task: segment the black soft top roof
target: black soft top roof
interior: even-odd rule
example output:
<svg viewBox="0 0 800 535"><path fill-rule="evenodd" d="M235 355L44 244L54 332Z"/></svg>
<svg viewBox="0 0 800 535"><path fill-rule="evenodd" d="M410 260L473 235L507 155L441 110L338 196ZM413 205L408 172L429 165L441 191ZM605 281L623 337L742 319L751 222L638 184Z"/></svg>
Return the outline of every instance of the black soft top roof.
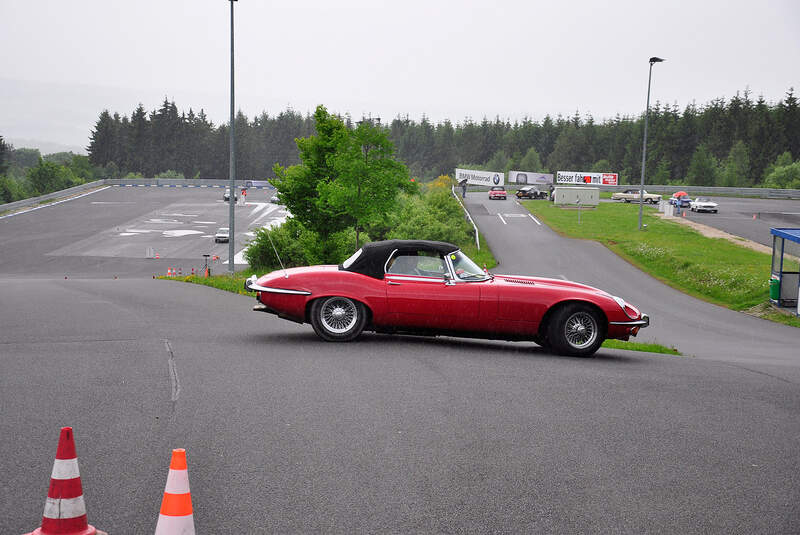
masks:
<svg viewBox="0 0 800 535"><path fill-rule="evenodd" d="M396 250L400 252L425 251L435 252L444 255L456 251L459 247L450 243L424 240L387 240L368 243L363 246L361 255L346 269L341 264L338 269L358 273L378 279L384 279L384 267L390 255Z"/></svg>

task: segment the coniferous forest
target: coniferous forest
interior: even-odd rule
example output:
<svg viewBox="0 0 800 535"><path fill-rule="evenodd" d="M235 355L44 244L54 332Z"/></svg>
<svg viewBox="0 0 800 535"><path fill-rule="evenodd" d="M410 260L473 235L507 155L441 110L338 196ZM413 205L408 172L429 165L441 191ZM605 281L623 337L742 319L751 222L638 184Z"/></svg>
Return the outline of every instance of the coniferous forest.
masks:
<svg viewBox="0 0 800 535"><path fill-rule="evenodd" d="M643 117L617 117L601 122L576 114L571 117L545 117L540 121L527 119L514 123L497 118L492 120L432 123L424 117L419 121L399 116L387 125L399 159L407 164L413 176L426 180L453 172L454 167L469 166L499 171L517 170L554 172L560 170L619 172L623 183L637 182L640 174L643 127ZM778 103L767 103L763 97L754 100L747 90L727 100L720 98L700 106L693 103L682 109L657 102L651 107L648 130L647 173L649 183L747 187L763 185L767 174L777 164L790 163L800 155L800 106L791 88ZM228 174L228 124L215 125L200 111L179 112L174 102L164 101L160 109L147 113L141 105L128 117L102 112L92 132L88 155L95 166L112 167L119 177L133 172L146 177L171 169L188 178L226 178ZM274 164L288 165L299 163L295 139L313 133L313 118L288 109L274 116L263 113L251 120L240 112L236 119L236 155L237 177L243 179L270 178Z"/></svg>
<svg viewBox="0 0 800 535"><path fill-rule="evenodd" d="M577 112L571 117L555 116L511 122L500 118L433 123L424 117L419 121L400 116L384 124L395 147L397 157L409 167L412 176L425 180L452 173L457 166L507 172L512 169L536 172L577 171L618 172L622 183L639 183L644 117L619 116L599 122ZM646 181L651 184L750 187L800 188L800 106L792 88L777 102L767 102L762 96L756 99L746 90L729 99L719 98L701 105L692 103L682 108L657 102L651 108L649 115ZM202 111L180 111L175 103L166 99L158 109L148 112L141 104L128 116L103 110L91 131L88 158L65 153L72 161L43 161L24 164L32 149L15 149L0 141L0 176L0 195L6 202L99 178L142 177L228 178L229 124L214 125ZM274 164L285 166L300 163L295 139L314 134L313 116L288 109L275 115L263 113L252 120L239 111L236 118L236 166L238 179L272 179ZM345 124L354 127L354 119L344 115Z"/></svg>

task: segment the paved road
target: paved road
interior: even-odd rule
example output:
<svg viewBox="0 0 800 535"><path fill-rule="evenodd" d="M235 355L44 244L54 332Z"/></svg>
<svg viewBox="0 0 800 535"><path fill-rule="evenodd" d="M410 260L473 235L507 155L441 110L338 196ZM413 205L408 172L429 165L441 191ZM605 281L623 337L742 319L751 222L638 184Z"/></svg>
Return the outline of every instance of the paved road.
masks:
<svg viewBox="0 0 800 535"><path fill-rule="evenodd" d="M687 218L770 247L772 246L772 237L770 233L770 228L775 227L800 228L800 200L720 197L711 197L719 206L719 213L694 213L687 208L682 211Z"/></svg>
<svg viewBox="0 0 800 535"><path fill-rule="evenodd" d="M106 267L126 266L125 257L59 257L61 263L40 263L49 253L153 212L152 206L175 201L141 198L138 191L119 195L115 201L142 203L114 215L99 209L86 230L69 230L90 207L78 204L38 210L27 240L9 240L7 220L0 221L4 255L0 267L0 463L0 533L21 533L35 527L40 518L60 425L74 425L89 518L98 527L114 533L153 532L172 447L187 447L197 530L208 533L382 532L551 532L788 533L800 530L800 456L798 449L800 394L792 360L772 345L743 365L746 355L700 354L700 358L668 357L603 349L594 360L550 356L533 344L368 335L352 344L321 343L309 328L250 311L252 299L203 287L156 280L137 265L116 281ZM491 203L477 221L501 260L502 271L572 276L618 292L633 274L592 244L561 239L529 219L509 217L505 226L492 211L515 214L519 207L510 201ZM671 333L683 306L709 313L715 329L724 323L707 304L656 298L653 332ZM658 295L665 290L647 277L632 281ZM85 272L63 280L62 262L80 267ZM170 378L168 339L178 380ZM519 247L520 235L532 241L530 247ZM643 297L619 291L638 304Z"/></svg>

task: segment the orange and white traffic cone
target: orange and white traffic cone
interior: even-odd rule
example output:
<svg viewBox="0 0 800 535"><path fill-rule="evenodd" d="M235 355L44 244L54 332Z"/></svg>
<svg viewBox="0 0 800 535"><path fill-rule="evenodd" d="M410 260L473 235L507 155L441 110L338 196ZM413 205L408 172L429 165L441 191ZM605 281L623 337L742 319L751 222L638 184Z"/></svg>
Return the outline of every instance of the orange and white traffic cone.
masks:
<svg viewBox="0 0 800 535"><path fill-rule="evenodd" d="M73 431L71 427L63 427L61 431L43 515L41 527L25 535L108 535L88 524L86 511L78 465Z"/></svg>
<svg viewBox="0 0 800 535"><path fill-rule="evenodd" d="M185 449L173 449L170 466L158 521L156 526L155 535L195 535L191 498Z"/></svg>

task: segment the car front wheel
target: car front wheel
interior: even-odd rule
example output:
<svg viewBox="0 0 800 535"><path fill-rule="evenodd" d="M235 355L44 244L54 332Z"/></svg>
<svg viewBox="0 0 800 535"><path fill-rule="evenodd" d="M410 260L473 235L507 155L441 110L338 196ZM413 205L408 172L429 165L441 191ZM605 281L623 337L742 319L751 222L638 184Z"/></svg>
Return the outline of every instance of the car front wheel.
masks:
<svg viewBox="0 0 800 535"><path fill-rule="evenodd" d="M343 342L352 341L360 335L366 323L367 315L364 305L351 299L344 297L335 296L318 299L313 302L310 313L311 324L316 334L325 341L336 342Z"/></svg>
<svg viewBox="0 0 800 535"><path fill-rule="evenodd" d="M557 353L570 356L587 357L593 355L605 339L605 325L599 313L587 304L574 303L560 307L553 315L548 325L547 339L551 346Z"/></svg>

